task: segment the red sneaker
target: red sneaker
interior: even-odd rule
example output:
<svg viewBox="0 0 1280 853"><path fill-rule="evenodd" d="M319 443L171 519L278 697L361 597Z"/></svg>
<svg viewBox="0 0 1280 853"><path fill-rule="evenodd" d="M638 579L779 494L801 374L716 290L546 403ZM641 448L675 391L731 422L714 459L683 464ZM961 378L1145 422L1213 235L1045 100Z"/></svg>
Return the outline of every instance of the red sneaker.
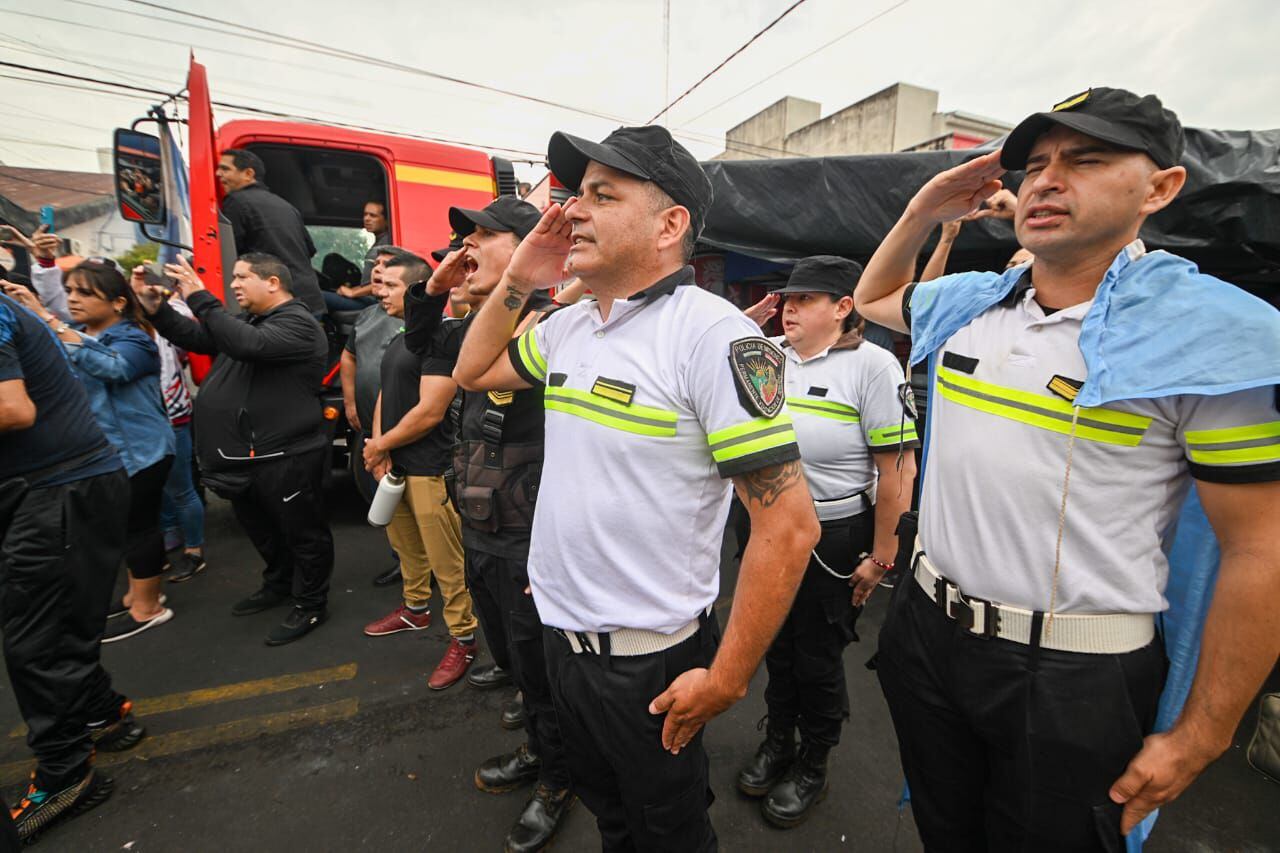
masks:
<svg viewBox="0 0 1280 853"><path fill-rule="evenodd" d="M466 673L476 654L476 642L461 643L456 638L452 638L449 646L440 662L428 680L428 688L435 690L443 690L458 682Z"/></svg>
<svg viewBox="0 0 1280 853"><path fill-rule="evenodd" d="M430 626L431 619L430 610L420 613L415 613L403 604L385 616L368 624L364 629L364 633L369 636L383 636L405 631L422 630Z"/></svg>

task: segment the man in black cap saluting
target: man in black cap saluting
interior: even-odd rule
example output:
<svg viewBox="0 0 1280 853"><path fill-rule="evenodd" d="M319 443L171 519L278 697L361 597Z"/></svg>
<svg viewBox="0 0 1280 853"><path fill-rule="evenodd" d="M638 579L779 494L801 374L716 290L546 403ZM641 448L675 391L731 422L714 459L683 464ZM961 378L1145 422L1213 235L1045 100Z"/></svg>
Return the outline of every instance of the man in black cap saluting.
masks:
<svg viewBox="0 0 1280 853"><path fill-rule="evenodd" d="M1157 98L1094 87L1020 123L1002 148L933 177L919 192L871 259L854 293L860 313L913 336L912 364L931 359L928 433L917 546L881 632L878 673L893 717L921 838L929 850L1113 850L1154 809L1176 797L1231 743L1235 727L1280 652L1275 616L1280 599L1280 424L1273 387L1280 379L1280 319L1271 307L1167 252L1147 252L1137 234L1147 217L1170 205L1184 184L1182 127ZM998 189L1004 169L1025 170L1013 219L1018 242L1035 256L1032 264L999 273L962 273L912 285L916 257L933 227L969 213Z"/></svg>
<svg viewBox="0 0 1280 853"><path fill-rule="evenodd" d="M495 664L485 669L473 668L467 681L478 689L501 687L514 681L521 691L521 715L528 740L516 749L485 760L474 774L475 787L488 793L505 793L534 782L533 793L503 842L506 853L531 853L548 846L573 802L562 742L547 676L541 622L529 591L528 560L531 530L543 462L544 422L541 387L515 392L464 392L457 416L459 429L453 455L454 492L462 524L467 583ZM449 218L462 250L449 252L421 292L416 286L409 295L416 308L438 316L445 294L465 293L472 304L481 305L498 285L516 247L538 224L541 214L532 204L507 195L478 210L450 207ZM478 315L472 314L458 325L457 334L444 342L435 356L454 367L460 342ZM548 314L553 302L540 292L527 305L521 326L532 326Z"/></svg>
<svg viewBox="0 0 1280 853"><path fill-rule="evenodd" d="M795 433L784 405L784 356L730 303L696 287L688 261L712 198L710 183L696 160L661 127L620 128L599 144L557 132L550 141L549 165L560 182L582 192L563 206L554 203L517 249L498 287L472 323L454 374L468 390L515 390L543 384L548 441L528 562L532 593L543 623L548 669L575 792L596 815L605 850L715 850L716 838L706 811L712 799L700 729L745 694L748 682L785 615L820 530L798 461ZM719 547L730 496L730 478L751 515L753 533L742 564L733 610L722 642L712 606L718 594ZM557 284L568 270L591 288L597 300L565 308L512 340L516 322L531 292Z"/></svg>

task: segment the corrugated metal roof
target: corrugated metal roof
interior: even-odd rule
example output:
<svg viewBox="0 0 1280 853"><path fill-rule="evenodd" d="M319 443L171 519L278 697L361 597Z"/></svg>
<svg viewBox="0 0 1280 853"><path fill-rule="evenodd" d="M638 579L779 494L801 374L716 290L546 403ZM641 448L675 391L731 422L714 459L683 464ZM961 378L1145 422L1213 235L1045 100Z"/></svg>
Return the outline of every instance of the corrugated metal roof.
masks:
<svg viewBox="0 0 1280 853"><path fill-rule="evenodd" d="M22 209L37 213L43 205L53 205L55 209L75 207L82 204L96 202L113 193L113 176L106 174L0 166L0 196Z"/></svg>

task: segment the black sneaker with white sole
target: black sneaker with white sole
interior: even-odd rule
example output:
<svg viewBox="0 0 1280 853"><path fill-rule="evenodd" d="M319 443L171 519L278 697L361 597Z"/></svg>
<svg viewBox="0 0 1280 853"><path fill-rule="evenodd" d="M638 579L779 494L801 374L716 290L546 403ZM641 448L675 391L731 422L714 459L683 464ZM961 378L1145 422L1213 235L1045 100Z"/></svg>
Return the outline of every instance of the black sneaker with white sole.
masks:
<svg viewBox="0 0 1280 853"><path fill-rule="evenodd" d="M193 554L184 551L173 559L173 571L166 580L171 583L180 583L190 580L205 569L207 565L202 553Z"/></svg>
<svg viewBox="0 0 1280 853"><path fill-rule="evenodd" d="M278 646L290 643L301 638L325 622L328 617L327 610L308 610L295 606L285 618L283 622L270 631L265 641L268 646Z"/></svg>
<svg viewBox="0 0 1280 853"><path fill-rule="evenodd" d="M159 626L171 620L174 614L172 610L163 607L155 616L143 621L135 620L128 611L119 618L108 622L102 640L104 644L120 641Z"/></svg>
<svg viewBox="0 0 1280 853"><path fill-rule="evenodd" d="M10 811L21 842L32 845L40 834L56 822L88 811L108 799L113 789L113 782L109 777L91 768L86 768L86 774L79 779L55 790L40 788L33 779L19 804Z"/></svg>

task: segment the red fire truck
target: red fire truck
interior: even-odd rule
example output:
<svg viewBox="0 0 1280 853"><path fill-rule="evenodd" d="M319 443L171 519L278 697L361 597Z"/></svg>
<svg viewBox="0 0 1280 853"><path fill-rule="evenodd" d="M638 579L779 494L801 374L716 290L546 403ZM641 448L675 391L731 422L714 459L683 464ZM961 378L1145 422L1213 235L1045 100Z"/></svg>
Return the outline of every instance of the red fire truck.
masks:
<svg viewBox="0 0 1280 853"><path fill-rule="evenodd" d="M117 201L125 219L139 224L149 239L188 252L206 287L224 301L224 287L237 252L230 228L218 213L222 192L214 174L221 151L233 148L251 150L265 161L268 188L298 208L317 245L334 245L334 234L367 240L372 236L362 233L361 214L367 200L384 200L392 242L425 256L450 242L447 209L452 205L481 209L499 195L516 193L517 184L511 163L475 150L411 138L296 121L234 120L215 128L206 68L191 58L187 89L187 167L175 153L178 146L166 143L175 120L159 109L115 135ZM345 461L349 436L343 416L337 364L345 325L355 318L337 315L329 319L333 361L323 389L325 417L334 424L335 448ZM349 247L347 259L359 267L364 253L359 239L344 239L336 244ZM185 211L171 209L175 198L187 202L190 224L182 228ZM152 135L150 124L165 125Z"/></svg>

